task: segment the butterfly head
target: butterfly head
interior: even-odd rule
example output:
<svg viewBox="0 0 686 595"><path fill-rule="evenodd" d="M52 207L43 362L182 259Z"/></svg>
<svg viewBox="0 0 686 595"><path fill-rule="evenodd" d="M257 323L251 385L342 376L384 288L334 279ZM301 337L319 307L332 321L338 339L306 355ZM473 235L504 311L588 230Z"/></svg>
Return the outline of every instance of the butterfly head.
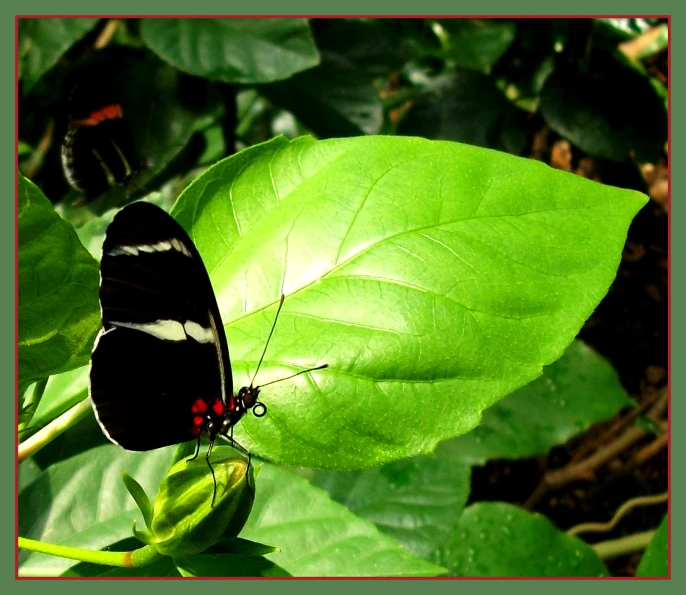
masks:
<svg viewBox="0 0 686 595"><path fill-rule="evenodd" d="M242 406L243 411L252 410L255 417L263 417L267 411L267 407L261 402L257 400L260 392L260 387L255 387L251 386L249 387L243 387L238 391L237 399Z"/></svg>

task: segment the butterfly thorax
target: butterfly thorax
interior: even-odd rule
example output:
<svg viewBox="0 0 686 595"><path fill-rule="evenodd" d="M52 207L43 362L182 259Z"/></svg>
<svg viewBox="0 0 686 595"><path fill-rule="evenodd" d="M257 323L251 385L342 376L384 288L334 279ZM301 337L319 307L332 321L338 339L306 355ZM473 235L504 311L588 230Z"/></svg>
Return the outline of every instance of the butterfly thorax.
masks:
<svg viewBox="0 0 686 595"><path fill-rule="evenodd" d="M239 391L237 395L233 395L229 397L227 405L225 409L223 422L220 426L219 433L227 435L231 428L238 423L245 413L255 406L259 392L259 388L249 387L242 387Z"/></svg>

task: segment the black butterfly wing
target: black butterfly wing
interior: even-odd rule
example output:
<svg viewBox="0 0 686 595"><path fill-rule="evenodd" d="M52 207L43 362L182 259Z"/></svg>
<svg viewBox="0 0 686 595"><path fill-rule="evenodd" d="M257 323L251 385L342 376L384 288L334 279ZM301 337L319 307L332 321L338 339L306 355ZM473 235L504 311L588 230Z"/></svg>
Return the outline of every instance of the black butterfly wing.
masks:
<svg viewBox="0 0 686 595"><path fill-rule="evenodd" d="M199 253L182 227L163 210L151 204L142 202L129 205L120 211L109 226L103 247L100 294L103 324L91 357L91 395L96 415L108 438L129 450L149 450L190 440L199 435L193 406L199 399L210 405L217 398L226 399L232 394L232 380L227 343L210 280Z"/></svg>
<svg viewBox="0 0 686 595"><path fill-rule="evenodd" d="M118 104L104 106L83 118L72 120L61 148L63 170L69 184L88 198L94 198L114 186L125 183L133 176L139 165L135 150L132 132Z"/></svg>

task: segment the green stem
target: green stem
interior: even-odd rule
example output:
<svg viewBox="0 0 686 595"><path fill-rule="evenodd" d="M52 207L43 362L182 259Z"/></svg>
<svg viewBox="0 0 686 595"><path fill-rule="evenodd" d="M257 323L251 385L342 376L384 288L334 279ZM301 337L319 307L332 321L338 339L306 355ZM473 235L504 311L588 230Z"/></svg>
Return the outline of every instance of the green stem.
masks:
<svg viewBox="0 0 686 595"><path fill-rule="evenodd" d="M54 439L67 429L88 415L91 411L91 403L90 399L85 399L61 415L28 439L20 444L18 450L18 459L19 463L32 455Z"/></svg>
<svg viewBox="0 0 686 595"><path fill-rule="evenodd" d="M81 561L109 566L124 567L140 567L151 563L161 557L154 546L148 545L131 552L110 552L89 550L47 543L19 537L18 542L18 547L32 551Z"/></svg>
<svg viewBox="0 0 686 595"><path fill-rule="evenodd" d="M601 559L607 559L621 556L644 550L649 544L655 534L655 530L638 533L621 538L597 543L590 546L594 549Z"/></svg>

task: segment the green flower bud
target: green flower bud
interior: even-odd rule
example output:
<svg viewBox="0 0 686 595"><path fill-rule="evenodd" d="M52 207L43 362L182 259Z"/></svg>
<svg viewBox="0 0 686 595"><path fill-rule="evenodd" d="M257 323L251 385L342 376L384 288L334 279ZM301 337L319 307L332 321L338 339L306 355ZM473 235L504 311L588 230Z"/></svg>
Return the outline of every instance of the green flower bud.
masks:
<svg viewBox="0 0 686 595"><path fill-rule="evenodd" d="M254 499L254 478L251 467L247 474L247 461L233 456L233 451L226 449L226 457L212 457L212 464L216 478L217 488L214 506L211 505L214 487L212 475L203 456L189 462L183 459L174 464L161 484L153 505L153 513L151 527L155 547L160 554L173 557L201 552L215 544L219 539L238 535L248 518ZM225 449L217 448L214 454Z"/></svg>

